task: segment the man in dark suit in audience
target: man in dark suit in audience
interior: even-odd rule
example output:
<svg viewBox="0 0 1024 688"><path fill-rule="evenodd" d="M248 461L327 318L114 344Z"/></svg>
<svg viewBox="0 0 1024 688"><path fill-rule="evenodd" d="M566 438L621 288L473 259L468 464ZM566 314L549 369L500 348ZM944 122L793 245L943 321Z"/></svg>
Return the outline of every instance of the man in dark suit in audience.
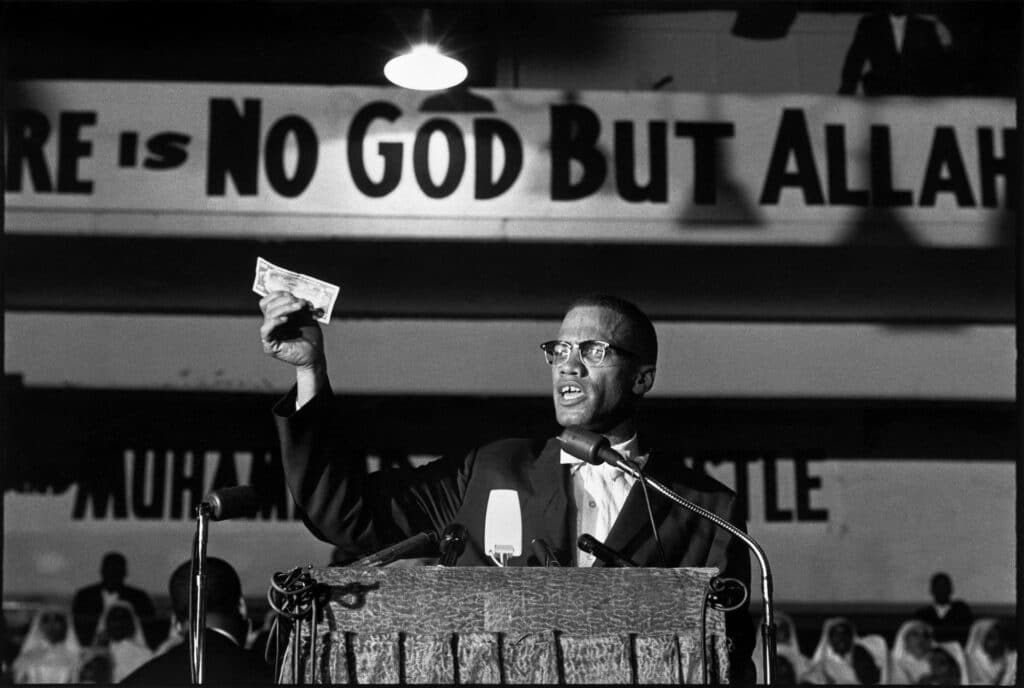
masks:
<svg viewBox="0 0 1024 688"><path fill-rule="evenodd" d="M244 648L249 625L244 609L240 579L232 566L223 560L209 556L206 561L207 570L206 627L204 637L204 682L213 685L270 685L274 683L273 670L260 654ZM187 639L146 663L124 679L121 683L133 685L186 685L191 683L189 645ZM191 561L186 561L173 572L169 584L169 592L176 623L187 629L191 580ZM187 632L181 632L182 636L187 638Z"/></svg>
<svg viewBox="0 0 1024 688"><path fill-rule="evenodd" d="M72 606L73 621L77 637L83 646L92 645L99 620L105 610L115 602L120 601L131 605L140 621L148 645L154 646L155 608L149 596L145 591L128 585L124 582L127 575L127 562L125 556L119 552L108 552L102 559L100 572L101 582L81 588L74 596Z"/></svg>
<svg viewBox="0 0 1024 688"><path fill-rule="evenodd" d="M916 610L914 617L931 625L934 631L934 638L937 642L958 641L962 646L966 644L967 636L973 620L973 613L967 604L961 600L952 600L953 585L950 576L943 572L938 572L931 577L930 589L935 603Z"/></svg>
<svg viewBox="0 0 1024 688"><path fill-rule="evenodd" d="M947 29L936 19L909 13L904 3L892 3L888 10L865 15L859 23L843 64L839 94L855 95L860 83L865 96L913 95L922 96L957 94L960 88L952 69L951 39Z"/></svg>

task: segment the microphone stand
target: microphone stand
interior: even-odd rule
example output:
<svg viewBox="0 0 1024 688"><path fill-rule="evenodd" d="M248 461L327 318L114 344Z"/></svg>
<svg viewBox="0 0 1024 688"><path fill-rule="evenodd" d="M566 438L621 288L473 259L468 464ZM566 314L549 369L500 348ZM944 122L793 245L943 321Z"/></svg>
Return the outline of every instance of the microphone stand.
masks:
<svg viewBox="0 0 1024 688"><path fill-rule="evenodd" d="M684 498L655 479L647 476L633 463L620 455L617 462L607 461L633 477L644 482L678 505L695 513L709 520L742 541L755 555L761 571L762 594L764 606L764 618L761 629L765 685L772 685L775 679L776 669L776 630L774 620L773 591L772 576L767 558L761 546L747 534L728 521L708 510Z"/></svg>
<svg viewBox="0 0 1024 688"><path fill-rule="evenodd" d="M212 506L205 501L196 507L197 528L193 544L191 569L192 579L189 604L189 627L190 675L192 684L202 684L204 675L205 614L206 610L206 554L209 524Z"/></svg>

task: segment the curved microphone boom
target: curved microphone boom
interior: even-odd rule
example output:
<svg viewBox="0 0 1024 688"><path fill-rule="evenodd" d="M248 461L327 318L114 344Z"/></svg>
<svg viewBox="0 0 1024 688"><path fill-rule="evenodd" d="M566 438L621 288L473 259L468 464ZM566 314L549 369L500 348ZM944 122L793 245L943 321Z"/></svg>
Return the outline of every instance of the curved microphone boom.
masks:
<svg viewBox="0 0 1024 688"><path fill-rule="evenodd" d="M771 685L774 681L776 670L776 651L772 576L767 558L761 546L746 533L718 515L684 498L656 480L645 475L636 464L624 458L611 448L608 439L601 435L578 427L570 427L564 429L558 438L564 450L571 455L592 464L607 463L644 482L678 505L710 521L743 542L754 554L761 569L764 616L762 627L763 658L765 671L765 684Z"/></svg>

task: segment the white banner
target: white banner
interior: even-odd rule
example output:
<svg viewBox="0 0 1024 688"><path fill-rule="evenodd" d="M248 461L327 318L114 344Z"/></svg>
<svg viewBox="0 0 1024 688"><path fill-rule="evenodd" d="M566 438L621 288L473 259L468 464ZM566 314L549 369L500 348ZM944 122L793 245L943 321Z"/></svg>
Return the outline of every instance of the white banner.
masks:
<svg viewBox="0 0 1024 688"><path fill-rule="evenodd" d="M479 91L484 110L473 112L429 112L428 95L399 89L158 83L24 82L14 85L5 129L9 167L5 184L9 231L155 234L466 238L489 239L834 243L854 239L865 224L882 229L872 237L956 245L986 245L998 240L1006 208L1015 206L1017 154L1014 103L1008 99L862 99L805 95L755 96L637 92Z"/></svg>

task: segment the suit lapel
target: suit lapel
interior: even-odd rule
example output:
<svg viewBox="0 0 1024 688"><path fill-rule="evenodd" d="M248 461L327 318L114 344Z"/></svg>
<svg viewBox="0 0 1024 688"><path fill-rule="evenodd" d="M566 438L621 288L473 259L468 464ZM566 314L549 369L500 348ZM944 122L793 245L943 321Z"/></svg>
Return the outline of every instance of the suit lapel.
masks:
<svg viewBox="0 0 1024 688"><path fill-rule="evenodd" d="M546 444L534 462L528 476L532 493L530 499L524 503L523 526L523 556L528 557L531 552L531 540L539 537L545 539L552 548L563 565L569 565L569 556L574 550L569 548L572 529L568 521L570 514L568 509L570 488L568 467L560 464L560 446L556 438L551 438Z"/></svg>

